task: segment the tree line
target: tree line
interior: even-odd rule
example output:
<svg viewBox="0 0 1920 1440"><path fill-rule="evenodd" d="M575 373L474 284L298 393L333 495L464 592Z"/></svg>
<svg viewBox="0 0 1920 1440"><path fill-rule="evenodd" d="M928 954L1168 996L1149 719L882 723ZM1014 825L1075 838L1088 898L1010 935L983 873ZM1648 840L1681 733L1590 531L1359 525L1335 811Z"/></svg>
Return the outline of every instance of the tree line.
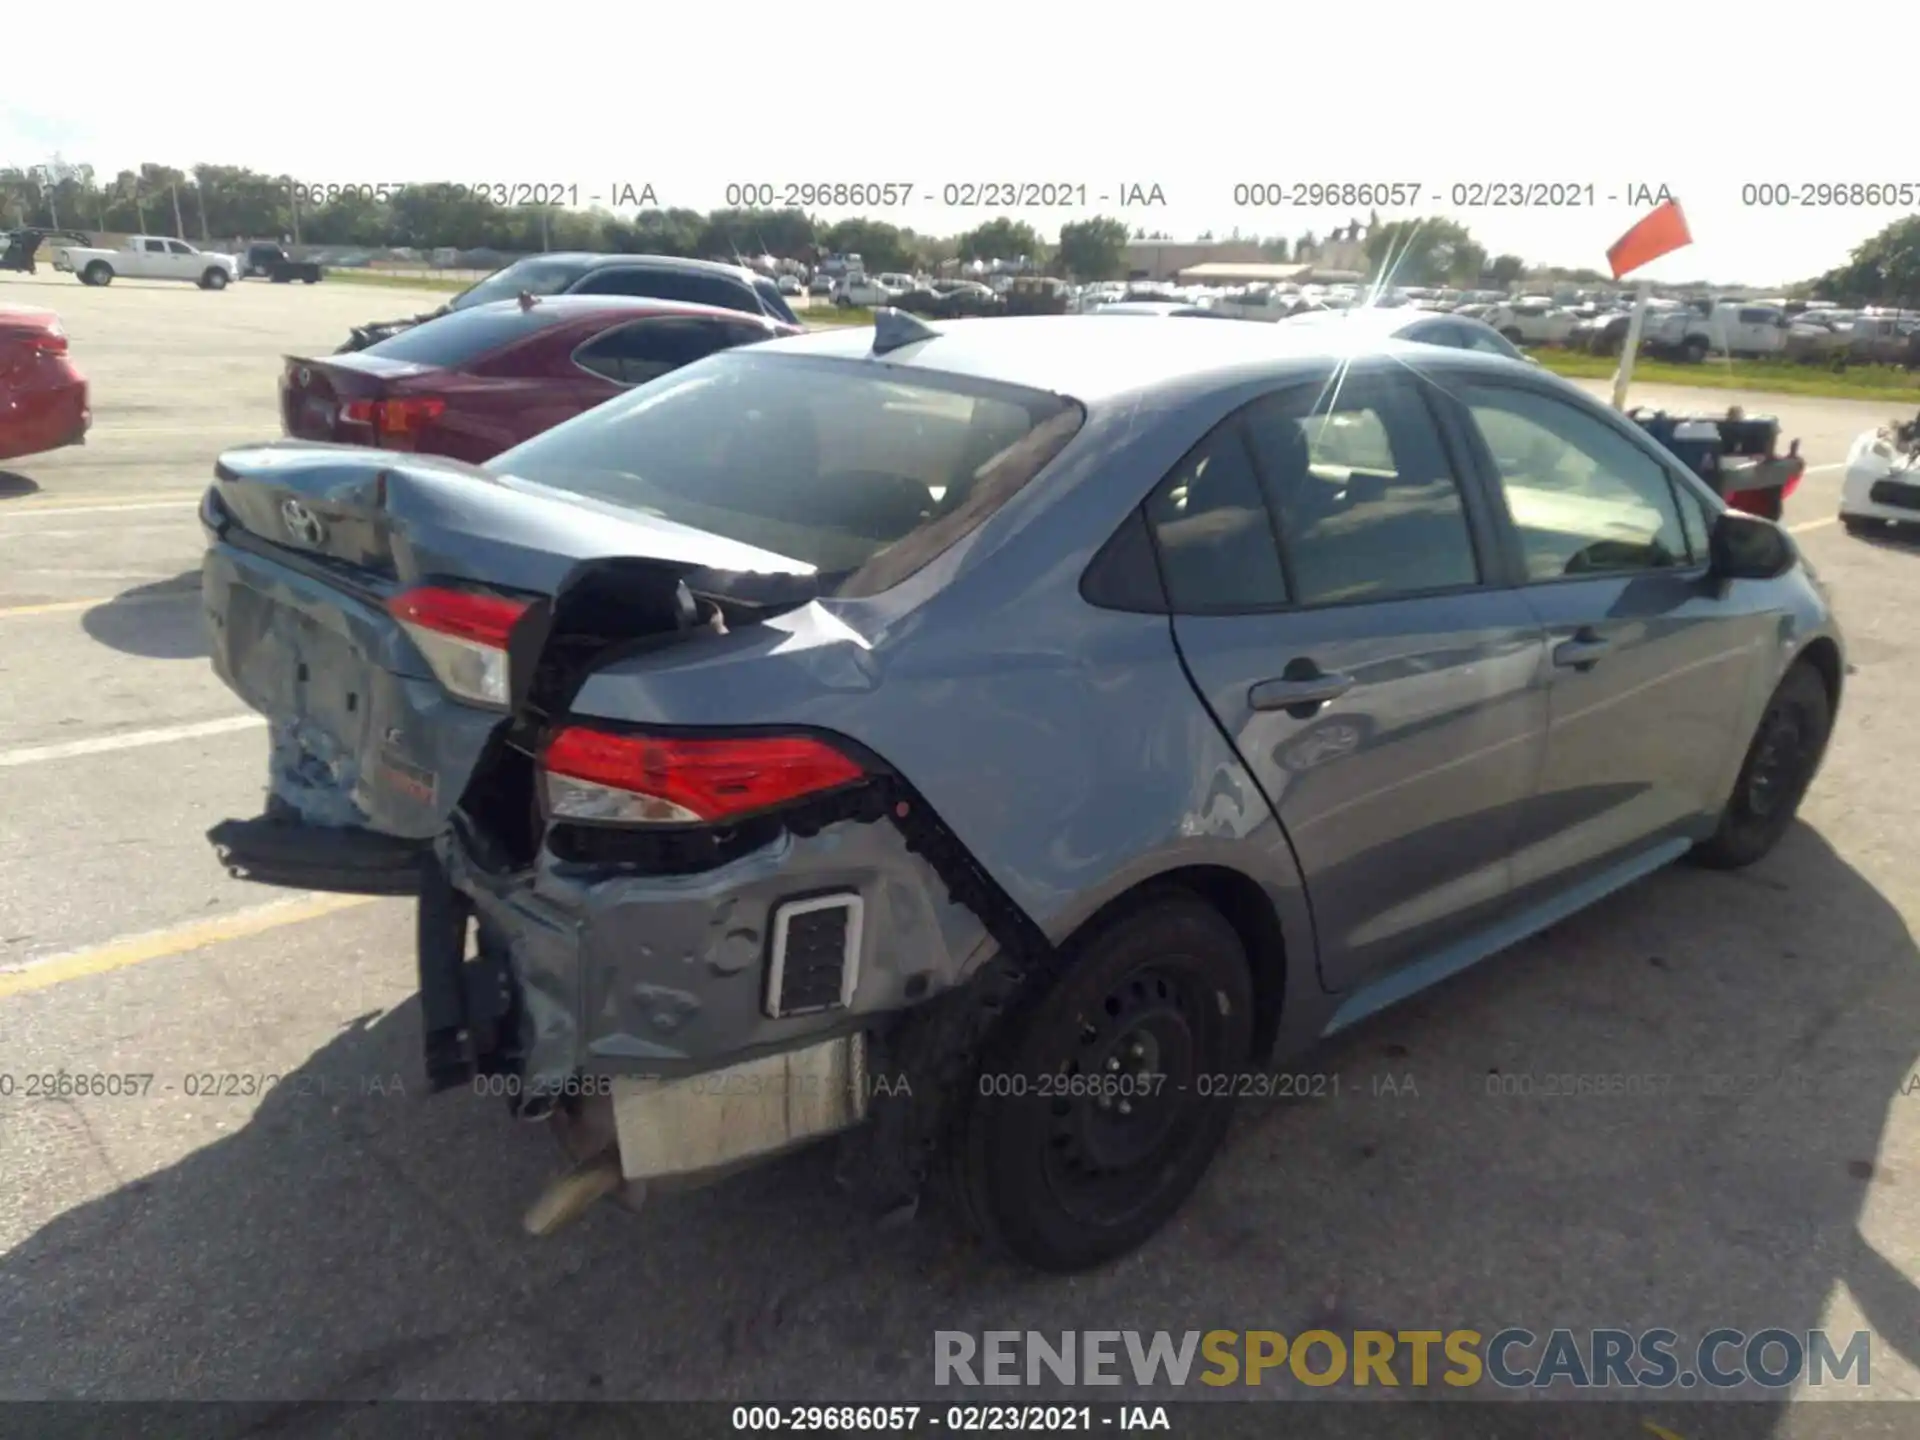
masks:
<svg viewBox="0 0 1920 1440"><path fill-rule="evenodd" d="M957 235L931 235L864 216L830 221L796 210L653 208L626 217L606 210L504 205L459 185L423 183L379 194L351 190L317 204L300 199L289 179L237 166L197 165L188 170L150 163L106 177L89 166L57 160L46 165L0 168L0 228L37 226L119 233L161 233L218 245L239 238L287 238L314 245L378 248L493 250L513 254L560 250L669 254L713 258L771 255L812 263L829 254L858 253L871 271L913 271L951 261L1026 259L1036 267L1080 280L1124 278L1127 242L1173 239L1106 217L1068 222L1049 239L1027 222L1001 216ZM1518 256L1489 257L1462 226L1446 220L1379 222L1376 215L1365 236L1370 263L1402 284L1507 283L1526 269ZM1276 263L1314 260L1323 247L1317 235L1243 237L1237 231L1224 238L1256 245L1263 259Z"/></svg>
<svg viewBox="0 0 1920 1440"><path fill-rule="evenodd" d="M831 221L797 210L654 208L625 217L605 210L503 205L457 185L410 184L385 196L346 192L321 204L297 202L288 178L228 165L197 165L188 170L150 163L106 177L87 165L56 162L0 169L0 228L31 226L122 233L160 233L217 244L239 239L296 237L305 244L375 248L494 250L511 254L571 249L721 258L769 254L811 263L829 254L858 253L871 271L914 271L952 261L1029 259L1036 267L1080 280L1124 278L1127 242L1173 239L1105 217L1066 223L1049 239L1025 221L999 217L957 235L928 235L865 216ZM1369 272L1394 284L1503 288L1524 277L1594 284L1606 278L1595 270L1531 267L1517 254L1490 255L1463 224L1443 217L1380 222L1376 214L1363 229ZM1920 215L1891 224L1810 285L1817 295L1854 304L1920 300ZM1262 258L1275 263L1319 259L1324 242L1311 231L1292 237L1201 234L1199 241L1226 239L1257 245Z"/></svg>

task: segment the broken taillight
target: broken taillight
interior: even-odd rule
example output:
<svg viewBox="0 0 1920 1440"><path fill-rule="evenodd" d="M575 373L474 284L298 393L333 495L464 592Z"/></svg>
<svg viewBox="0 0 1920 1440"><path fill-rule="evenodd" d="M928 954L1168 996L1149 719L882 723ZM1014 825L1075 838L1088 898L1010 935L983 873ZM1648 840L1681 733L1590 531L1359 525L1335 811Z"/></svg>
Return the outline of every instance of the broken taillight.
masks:
<svg viewBox="0 0 1920 1440"><path fill-rule="evenodd" d="M418 646L440 683L456 697L476 703L505 708L510 702L507 644L513 627L528 608L527 602L495 593L429 586L409 590L389 600L387 608Z"/></svg>
<svg viewBox="0 0 1920 1440"><path fill-rule="evenodd" d="M825 742L806 736L747 736L723 738L684 738L607 732L583 726L567 726L553 734L541 755L549 812L553 819L632 825L691 825L730 821L859 782L867 777L863 766Z"/></svg>

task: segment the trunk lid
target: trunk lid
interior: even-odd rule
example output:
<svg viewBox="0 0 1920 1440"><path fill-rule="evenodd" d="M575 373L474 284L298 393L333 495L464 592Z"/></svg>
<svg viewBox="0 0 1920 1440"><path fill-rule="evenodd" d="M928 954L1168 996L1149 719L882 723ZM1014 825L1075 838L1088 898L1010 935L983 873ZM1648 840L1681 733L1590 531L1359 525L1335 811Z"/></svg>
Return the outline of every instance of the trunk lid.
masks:
<svg viewBox="0 0 1920 1440"><path fill-rule="evenodd" d="M387 398L396 382L429 373L430 367L414 363L393 361L359 352L326 360L288 355L280 382L281 414L284 433L295 438L356 444L374 444L379 438L367 406ZM363 402L357 410L351 406L354 401Z"/></svg>
<svg viewBox="0 0 1920 1440"><path fill-rule="evenodd" d="M609 645L680 642L708 635L716 612L743 622L812 597L807 566L690 528L446 459L339 445L283 441L224 453L201 511L211 540L203 567L203 594L216 673L270 724L269 806L258 820L224 822L208 833L234 873L278 884L384 893L412 888L414 864L485 765L499 760L509 733L566 700L578 678ZM504 649L511 694L494 707L461 699L440 681L424 650L389 607L420 588L498 593L529 606Z"/></svg>

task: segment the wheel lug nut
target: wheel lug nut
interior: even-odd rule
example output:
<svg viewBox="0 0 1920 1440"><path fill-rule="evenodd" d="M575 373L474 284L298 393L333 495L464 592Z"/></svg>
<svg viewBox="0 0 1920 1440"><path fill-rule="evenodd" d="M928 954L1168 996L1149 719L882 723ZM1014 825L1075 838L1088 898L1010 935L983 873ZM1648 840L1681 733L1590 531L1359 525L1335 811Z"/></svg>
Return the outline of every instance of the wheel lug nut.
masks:
<svg viewBox="0 0 1920 1440"><path fill-rule="evenodd" d="M1110 1057L1107 1063L1107 1069L1110 1071L1116 1071L1120 1069L1120 1060L1116 1057Z"/></svg>
<svg viewBox="0 0 1920 1440"><path fill-rule="evenodd" d="M1128 1115L1132 1113L1132 1108L1129 1101L1122 1100L1118 1104L1118 1112L1124 1115Z"/></svg>
<svg viewBox="0 0 1920 1440"><path fill-rule="evenodd" d="M1132 1046L1130 1050L1131 1056L1136 1059L1143 1058L1145 1054L1145 1048L1142 1043L1136 1041Z"/></svg>

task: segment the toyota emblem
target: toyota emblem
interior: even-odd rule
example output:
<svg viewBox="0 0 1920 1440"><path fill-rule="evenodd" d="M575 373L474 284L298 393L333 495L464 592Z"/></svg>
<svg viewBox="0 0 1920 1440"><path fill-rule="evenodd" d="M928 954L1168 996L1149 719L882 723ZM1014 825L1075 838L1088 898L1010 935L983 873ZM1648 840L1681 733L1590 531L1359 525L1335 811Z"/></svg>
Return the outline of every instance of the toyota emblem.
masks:
<svg viewBox="0 0 1920 1440"><path fill-rule="evenodd" d="M326 532L324 525L312 511L297 499L289 499L281 506L281 514L290 538L310 547L318 547L325 540Z"/></svg>

